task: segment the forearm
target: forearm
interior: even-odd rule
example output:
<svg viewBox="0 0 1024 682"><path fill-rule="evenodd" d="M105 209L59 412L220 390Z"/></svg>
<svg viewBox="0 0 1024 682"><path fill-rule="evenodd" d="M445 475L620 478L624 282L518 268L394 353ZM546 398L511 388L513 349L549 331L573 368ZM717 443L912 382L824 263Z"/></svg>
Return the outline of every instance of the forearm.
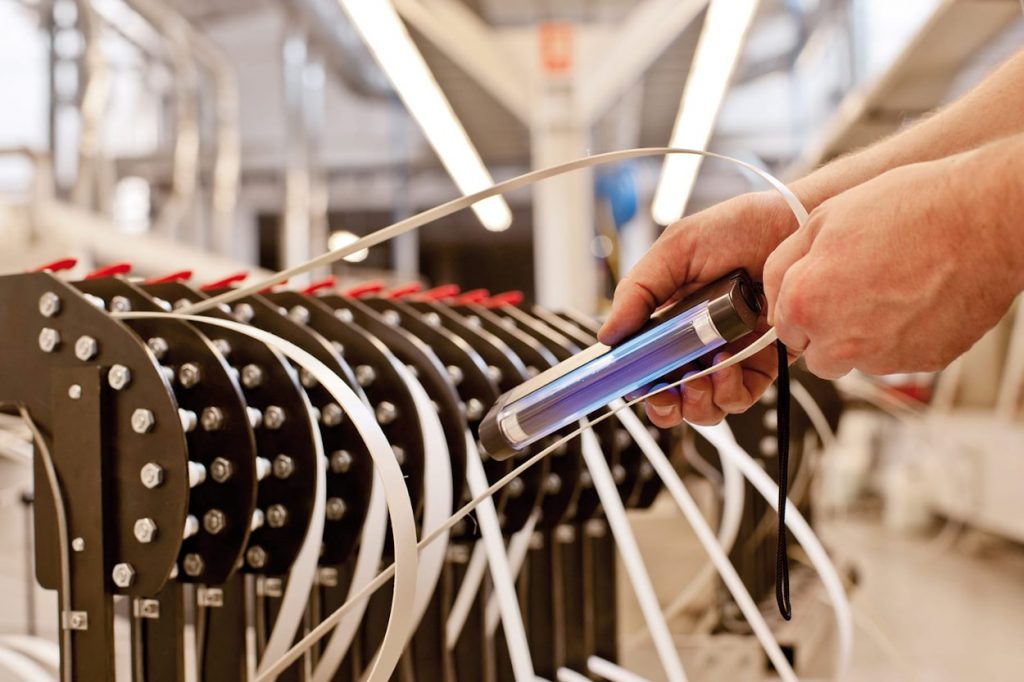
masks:
<svg viewBox="0 0 1024 682"><path fill-rule="evenodd" d="M904 130L858 152L839 158L792 185L810 210L837 194L895 167L942 158L979 147L993 141L1024 130L1024 50L1005 63L971 91L953 103Z"/></svg>

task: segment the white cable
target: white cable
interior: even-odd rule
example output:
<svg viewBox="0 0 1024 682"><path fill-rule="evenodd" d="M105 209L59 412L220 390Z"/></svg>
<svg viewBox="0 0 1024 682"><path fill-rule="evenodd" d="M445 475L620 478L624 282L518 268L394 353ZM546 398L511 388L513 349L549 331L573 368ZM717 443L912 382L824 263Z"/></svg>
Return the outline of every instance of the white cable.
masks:
<svg viewBox="0 0 1024 682"><path fill-rule="evenodd" d="M498 600L509 657L516 682L533 682L535 676L527 638L510 570L496 510L492 498L488 495L479 506L477 514L480 530L488 561L494 591ZM465 435L467 450L467 483L471 494L478 495L486 493L488 485L481 457L472 434L467 430Z"/></svg>
<svg viewBox="0 0 1024 682"><path fill-rule="evenodd" d="M819 540L795 506L787 500L786 518L788 527L801 545L818 574L834 609L838 636L837 679L842 679L847 669L852 654L853 638L853 620L851 607L840 577ZM778 487L767 474L736 442L727 424L723 423L713 427L693 426L696 430L717 447L723 456L731 458L740 468L744 475L772 507L777 510L778 504Z"/></svg>
<svg viewBox="0 0 1024 682"><path fill-rule="evenodd" d="M599 657L591 655L587 661L587 667L591 672L604 678L610 682L649 682L649 681L627 670L616 664Z"/></svg>
<svg viewBox="0 0 1024 682"><path fill-rule="evenodd" d="M685 682L687 678L670 632L663 616L657 597L628 520L613 477L595 434L590 428L581 434L582 455L602 505L620 557L648 628L650 632L663 670L669 682Z"/></svg>
<svg viewBox="0 0 1024 682"><path fill-rule="evenodd" d="M797 677L757 606L722 547L717 541L713 532L657 442L632 411L624 410L618 413L621 422L641 448L693 529L703 547L710 557L726 586L782 679L787 682L797 682Z"/></svg>
<svg viewBox="0 0 1024 682"><path fill-rule="evenodd" d="M516 532L508 543L509 564L513 580L517 579L527 555L536 525L539 520L539 510L535 509L522 529ZM488 637L494 636L500 621L500 611L496 596L492 593L488 598L485 614L485 631Z"/></svg>
<svg viewBox="0 0 1024 682"><path fill-rule="evenodd" d="M445 624L445 642L448 650L454 650L474 604L487 569L487 556L482 542L476 542L473 547L461 584L450 609L448 618ZM497 615L500 619L500 610Z"/></svg>
<svg viewBox="0 0 1024 682"><path fill-rule="evenodd" d="M274 661L286 652L294 640L308 606L310 594L315 585L325 525L326 489L326 458L318 425L313 422L311 431L313 436L315 455L316 478L311 517L302 545L289 571L286 589L272 631L257 668L257 675L264 673L268 662ZM304 391L299 391L304 413L300 417L311 421L312 407ZM276 675L267 679L277 679Z"/></svg>
<svg viewBox="0 0 1024 682"><path fill-rule="evenodd" d="M415 521L409 496L401 469L387 440L373 416L352 390L324 364L297 346L263 330L232 321L179 313L141 312L111 313L118 319L182 319L197 324L203 324L230 329L255 339L282 352L286 357L311 373L330 394L352 421L367 447L382 481L391 523L395 556L395 584L389 621L379 655L368 676L371 681L388 679L397 665L412 629L412 612L407 606L415 601L418 562ZM274 661L262 662L255 682L270 682L294 660L285 655Z"/></svg>

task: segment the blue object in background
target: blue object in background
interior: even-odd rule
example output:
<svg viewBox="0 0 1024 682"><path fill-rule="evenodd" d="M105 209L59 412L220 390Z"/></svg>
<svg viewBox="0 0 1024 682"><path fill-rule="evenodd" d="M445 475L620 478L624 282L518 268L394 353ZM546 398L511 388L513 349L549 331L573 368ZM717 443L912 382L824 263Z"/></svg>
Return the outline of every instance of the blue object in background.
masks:
<svg viewBox="0 0 1024 682"><path fill-rule="evenodd" d="M635 165L631 162L623 162L610 167L600 168L595 172L595 192L598 197L607 200L611 207L613 219L617 231L634 218L638 209L638 199L635 175Z"/></svg>

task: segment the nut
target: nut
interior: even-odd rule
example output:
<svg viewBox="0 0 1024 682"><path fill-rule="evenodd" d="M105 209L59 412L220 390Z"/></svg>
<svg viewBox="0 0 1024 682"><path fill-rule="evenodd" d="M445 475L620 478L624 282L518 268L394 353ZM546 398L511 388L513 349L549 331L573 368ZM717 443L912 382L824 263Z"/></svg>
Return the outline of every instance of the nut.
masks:
<svg viewBox="0 0 1024 682"><path fill-rule="evenodd" d="M125 388L131 381L131 371L126 366L119 364L115 364L110 369L107 376L108 384L115 390L119 391Z"/></svg>
<svg viewBox="0 0 1024 682"><path fill-rule="evenodd" d="M233 315L235 319L243 323L248 323L253 319L255 312L252 306L247 303L238 303L233 310Z"/></svg>
<svg viewBox="0 0 1024 682"><path fill-rule="evenodd" d="M344 500L338 497L330 497L326 503L326 519L332 521L337 521L343 518L347 510L347 505Z"/></svg>
<svg viewBox="0 0 1024 682"><path fill-rule="evenodd" d="M289 310L288 317L297 323L303 325L309 324L310 316L309 310L305 307L300 305L296 305Z"/></svg>
<svg viewBox="0 0 1024 682"><path fill-rule="evenodd" d="M196 577L202 574L205 568L205 564L201 556L195 553L190 553L185 555L183 562L183 569L186 575L192 577Z"/></svg>
<svg viewBox="0 0 1024 682"><path fill-rule="evenodd" d="M478 420L483 417L484 411L484 406L482 402L476 398L472 398L466 402L466 417L470 420Z"/></svg>
<svg viewBox="0 0 1024 682"><path fill-rule="evenodd" d="M116 586L120 588L127 588L131 586L134 581L136 572L130 563L117 563L112 570L112 579Z"/></svg>
<svg viewBox="0 0 1024 682"><path fill-rule="evenodd" d="M46 292L41 295L38 303L39 311L44 317L52 317L59 313L61 306L61 299L53 292Z"/></svg>
<svg viewBox="0 0 1024 682"><path fill-rule="evenodd" d="M231 347L230 343L226 340L221 338L212 340L212 343L219 353L226 358L231 354Z"/></svg>
<svg viewBox="0 0 1024 682"><path fill-rule="evenodd" d="M308 388L314 388L318 383L314 375L308 370L302 367L299 372L300 381L303 387Z"/></svg>
<svg viewBox="0 0 1024 682"><path fill-rule="evenodd" d="M357 382L360 386L365 388L373 383L376 378L376 373L373 367L368 365L357 365L354 372Z"/></svg>
<svg viewBox="0 0 1024 682"><path fill-rule="evenodd" d="M201 368L195 363L190 362L182 364L178 371L178 382L185 388L192 388L200 382L201 378Z"/></svg>
<svg viewBox="0 0 1024 682"><path fill-rule="evenodd" d="M275 476L280 479L286 479L291 476L295 469L294 461L291 457L285 454L278 454L273 461L273 472Z"/></svg>
<svg viewBox="0 0 1024 682"><path fill-rule="evenodd" d="M256 388L262 384L264 378L262 369L257 364L246 364L241 371L241 382L244 387L250 389Z"/></svg>
<svg viewBox="0 0 1024 682"><path fill-rule="evenodd" d="M76 552L80 552L84 551L85 547L85 543L84 539L80 537L77 537L71 540L71 546L72 550Z"/></svg>
<svg viewBox="0 0 1024 682"><path fill-rule="evenodd" d="M213 535L219 534L225 528L226 522L226 516L220 509L210 509L204 514L203 521L203 526L206 531Z"/></svg>
<svg viewBox="0 0 1024 682"><path fill-rule="evenodd" d="M455 386L459 385L464 379L464 374L460 367L453 365L448 365L446 369L450 379Z"/></svg>
<svg viewBox="0 0 1024 682"><path fill-rule="evenodd" d="M202 410L200 418L200 424L204 431L214 431L218 430L222 427L224 419L222 410L217 407L207 407Z"/></svg>
<svg viewBox="0 0 1024 682"><path fill-rule="evenodd" d="M507 489L509 496L513 498L517 498L521 496L525 490L525 485L521 478L515 478L508 484Z"/></svg>
<svg viewBox="0 0 1024 682"><path fill-rule="evenodd" d="M222 457L217 457L210 463L209 470L210 477L217 483L223 483L231 477L233 472L233 466L231 462Z"/></svg>
<svg viewBox="0 0 1024 682"><path fill-rule="evenodd" d="M72 384L68 390L68 396L73 400L79 400L82 396L82 389L81 385L77 384Z"/></svg>
<svg viewBox="0 0 1024 682"><path fill-rule="evenodd" d="M141 543L149 543L153 541L157 532L157 526L153 518L139 518L135 522L133 530L136 540Z"/></svg>
<svg viewBox="0 0 1024 682"><path fill-rule="evenodd" d="M375 413L377 419L380 424L385 425L389 424L397 418L398 411L395 405L388 401L382 401L376 406Z"/></svg>
<svg viewBox="0 0 1024 682"><path fill-rule="evenodd" d="M382 317L386 324L396 327L400 326L401 322L401 318L398 312L394 310L387 310L382 312Z"/></svg>
<svg viewBox="0 0 1024 682"><path fill-rule="evenodd" d="M339 405L333 402L323 406L321 413L321 420L324 425L332 427L340 424L344 416L344 413Z"/></svg>
<svg viewBox="0 0 1024 682"><path fill-rule="evenodd" d="M147 340L146 344L157 360L162 360L168 351L169 350L169 346L166 340L161 337L152 337Z"/></svg>
<svg viewBox="0 0 1024 682"><path fill-rule="evenodd" d="M129 312L132 308L130 300L124 296L120 295L115 295L111 300L109 306L110 311L115 312Z"/></svg>
<svg viewBox="0 0 1024 682"><path fill-rule="evenodd" d="M338 308L334 312L335 317L344 322L349 323L353 322L354 317L350 309L343 308Z"/></svg>
<svg viewBox="0 0 1024 682"><path fill-rule="evenodd" d="M76 340L74 351L77 358L83 361L88 361L97 355L98 351L98 342L92 337L87 335L83 335Z"/></svg>
<svg viewBox="0 0 1024 682"><path fill-rule="evenodd" d="M265 514L267 524L272 528L280 528L285 525L288 519L288 511L282 504L274 504L267 509Z"/></svg>
<svg viewBox="0 0 1024 682"><path fill-rule="evenodd" d="M164 479L164 472L161 466L153 462L149 462L142 467L140 471L140 479L143 485L148 489L153 489L161 485Z"/></svg>
<svg viewBox="0 0 1024 682"><path fill-rule="evenodd" d="M46 353L54 352L60 343L60 334L56 329L50 328L43 328L40 332L38 340L39 348Z"/></svg>
<svg viewBox="0 0 1024 682"><path fill-rule="evenodd" d="M149 433L155 425L155 418L153 414L150 410L143 408L139 408L133 411L131 419L132 430L139 434Z"/></svg>
<svg viewBox="0 0 1024 682"><path fill-rule="evenodd" d="M267 429L274 430L280 429L285 422L286 418L285 412L281 407L274 405L270 405L264 410L263 417L263 424Z"/></svg>
<svg viewBox="0 0 1024 682"><path fill-rule="evenodd" d="M348 472L352 464L353 460L352 456L347 450L339 450L331 453L330 458L330 467L333 473L339 474Z"/></svg>
<svg viewBox="0 0 1024 682"><path fill-rule="evenodd" d="M266 565L267 557L266 551L261 547L255 544L246 551L246 559L249 565L253 568L259 569L264 567Z"/></svg>

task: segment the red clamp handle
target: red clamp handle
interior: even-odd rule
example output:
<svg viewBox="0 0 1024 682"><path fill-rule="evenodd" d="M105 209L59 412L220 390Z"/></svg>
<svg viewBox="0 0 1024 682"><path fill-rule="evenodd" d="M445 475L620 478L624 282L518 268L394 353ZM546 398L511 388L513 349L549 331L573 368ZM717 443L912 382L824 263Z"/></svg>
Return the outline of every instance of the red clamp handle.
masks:
<svg viewBox="0 0 1024 682"><path fill-rule="evenodd" d="M523 292L519 290L512 290L494 295L484 302L485 307L492 308L497 308L507 306L518 306L523 302L524 298Z"/></svg>
<svg viewBox="0 0 1024 682"><path fill-rule="evenodd" d="M249 274L247 271L242 271L230 275L222 279L207 283L200 286L201 291L216 290L238 284L246 280Z"/></svg>
<svg viewBox="0 0 1024 682"><path fill-rule="evenodd" d="M303 290L303 293L307 295L312 295L319 291L327 289L332 289L336 287L337 283L337 279L334 275L330 275L320 280L312 283Z"/></svg>
<svg viewBox="0 0 1024 682"><path fill-rule="evenodd" d="M489 290L480 288L468 291L457 297L454 302L455 305L464 305L478 303L482 303L490 297Z"/></svg>
<svg viewBox="0 0 1024 682"><path fill-rule="evenodd" d="M97 269L85 275L85 280L98 279L126 274L130 273L132 267L130 263L126 262L118 262Z"/></svg>
<svg viewBox="0 0 1024 682"><path fill-rule="evenodd" d="M418 293L423 290L423 283L416 281L396 288L387 293L387 298L394 300L397 299L405 298Z"/></svg>
<svg viewBox="0 0 1024 682"><path fill-rule="evenodd" d="M77 265L77 259L72 257L61 259L45 264L33 269L29 270L29 272L57 272L69 270L73 268Z"/></svg>
<svg viewBox="0 0 1024 682"><path fill-rule="evenodd" d="M193 274L193 270L180 270L166 275L145 279L144 284L159 284L177 282L184 282L190 280Z"/></svg>
<svg viewBox="0 0 1024 682"><path fill-rule="evenodd" d="M424 301L439 301L451 298L458 295L461 289L457 284L446 284L428 290L419 294L418 299Z"/></svg>
<svg viewBox="0 0 1024 682"><path fill-rule="evenodd" d="M371 281L355 286L344 291L344 296L355 298L360 298L381 292L385 287L384 283L377 281Z"/></svg>

